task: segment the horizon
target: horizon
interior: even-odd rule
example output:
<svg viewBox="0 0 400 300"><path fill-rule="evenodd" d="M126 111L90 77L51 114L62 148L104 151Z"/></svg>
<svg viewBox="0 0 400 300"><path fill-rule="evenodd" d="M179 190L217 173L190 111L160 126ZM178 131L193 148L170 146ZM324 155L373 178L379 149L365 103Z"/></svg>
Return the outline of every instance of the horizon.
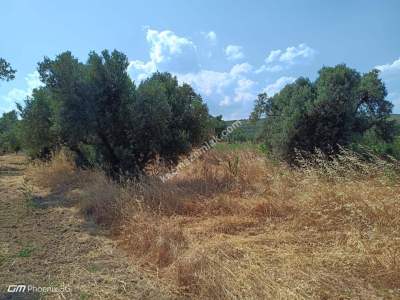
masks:
<svg viewBox="0 0 400 300"><path fill-rule="evenodd" d="M125 53L130 61L128 72L136 84L155 71L169 72L176 76L179 81L191 84L207 104L212 115L222 115L225 120L248 119L258 93L265 92L271 97L286 85L301 76L314 80L321 66L332 66L342 63L363 73L375 68L379 69L388 92L387 99L394 104L393 114L400 114L400 39L398 33L400 22L396 15L400 8L400 1L386 1L378 3L358 1L338 1L334 3L320 3L316 1L305 1L272 3L236 1L234 6L230 1L209 2L203 1L166 3L154 0L151 4L133 3L125 1L103 2L101 6L91 1L80 3L74 1L58 4L43 0L38 2L22 1L1 4L3 23L13 25L2 33L4 44L0 45L0 56L6 59L17 71L15 80L0 83L0 113L15 109L15 102L21 103L40 83L35 65L46 56L52 58L64 51L69 51L81 61L85 61L89 52L116 49Z"/></svg>

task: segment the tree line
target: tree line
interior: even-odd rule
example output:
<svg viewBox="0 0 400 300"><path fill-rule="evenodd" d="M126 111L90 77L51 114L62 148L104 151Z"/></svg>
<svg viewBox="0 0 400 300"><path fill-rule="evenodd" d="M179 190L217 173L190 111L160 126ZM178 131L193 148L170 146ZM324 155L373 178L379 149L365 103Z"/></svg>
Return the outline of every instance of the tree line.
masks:
<svg viewBox="0 0 400 300"><path fill-rule="evenodd" d="M199 95L187 84L180 85L175 77L168 73L156 73L136 86L128 74L128 58L122 52L105 50L99 54L95 52L90 53L86 62L81 62L68 51L60 54L55 59L45 58L37 66L43 86L34 90L31 96L26 99L24 105L18 104L19 121L15 111L3 115L2 122L15 124L13 130L6 128L0 132L12 132L18 137L19 145L30 157L45 159L50 157L53 152L65 146L75 154L77 163L82 166L101 166L108 173L113 176L137 175L142 171L148 162L157 157L173 163L177 162L179 156L188 152L194 147L199 145L213 132L217 119L210 116L207 106ZM2 149L17 151L16 147L8 146ZM10 142L9 138L1 139Z"/></svg>
<svg viewBox="0 0 400 300"><path fill-rule="evenodd" d="M199 146L213 134L219 135L227 125L222 116L212 117L201 97L189 84L179 84L176 78L170 74L157 72L137 85L131 79L127 71L129 63L125 54L115 50L111 52L105 50L100 53L90 52L86 61L82 63L68 51L60 54L53 59L45 57L38 65L38 71L43 85L33 91L23 104L17 104L18 111L5 112L0 119L0 152L16 152L22 149L32 158L49 159L53 153L63 147L67 148L75 154L77 164L86 167L100 166L113 177L138 175L152 159L161 158L173 164L177 162L180 155L189 153L195 147ZM293 163L299 151L312 154L316 149L327 154L336 154L341 147L350 147L359 152L363 145L380 154L400 157L400 129L398 123L390 118L393 104L386 100L387 90L376 69L364 74L341 64L334 67L322 67L315 81L302 77L287 85L278 93L271 97L264 93L258 95L250 120L263 123L261 140L270 156ZM12 80L16 72L5 59L0 59L0 80ZM232 141L246 141L246 133L241 129L231 136Z"/></svg>

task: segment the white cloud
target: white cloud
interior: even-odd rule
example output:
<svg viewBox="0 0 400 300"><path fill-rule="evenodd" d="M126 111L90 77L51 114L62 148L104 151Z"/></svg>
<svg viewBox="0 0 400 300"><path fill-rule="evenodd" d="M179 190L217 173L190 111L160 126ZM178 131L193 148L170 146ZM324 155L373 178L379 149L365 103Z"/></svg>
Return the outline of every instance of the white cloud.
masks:
<svg viewBox="0 0 400 300"><path fill-rule="evenodd" d="M252 70L252 66L248 63L244 63L240 64L237 64L233 66L230 72L230 74L233 76L237 76L246 73L250 72Z"/></svg>
<svg viewBox="0 0 400 300"><path fill-rule="evenodd" d="M187 83L194 86L199 92L207 96L209 96L215 92L222 93L223 88L227 86L232 83L232 76L227 72L221 72L209 70L202 70L196 73L177 74L179 81Z"/></svg>
<svg viewBox="0 0 400 300"><path fill-rule="evenodd" d="M279 49L277 50L272 50L269 54L266 59L265 58L266 63L270 63L276 61L278 59L282 52L283 51Z"/></svg>
<svg viewBox="0 0 400 300"><path fill-rule="evenodd" d="M33 72L28 74L25 78L28 87L27 90L27 92L28 90L30 95L32 91L33 91L33 89L37 88L43 85L43 84L40 80L40 76L37 70Z"/></svg>
<svg viewBox="0 0 400 300"><path fill-rule="evenodd" d="M316 52L314 49L308 46L304 43L297 46L288 47L284 50L278 49L270 51L265 60L265 64L256 70L257 74L267 71L268 72L278 72L288 68L292 65L308 59L312 59L315 56Z"/></svg>
<svg viewBox="0 0 400 300"><path fill-rule="evenodd" d="M237 45L228 45L225 49L225 55L226 55L228 60L237 60L245 57L242 51L242 47Z"/></svg>
<svg viewBox="0 0 400 300"><path fill-rule="evenodd" d="M140 81L144 79L156 71L157 71L157 64L153 61L144 62L140 60L134 60L129 62L128 70L130 70L134 69L138 71L137 79Z"/></svg>
<svg viewBox="0 0 400 300"><path fill-rule="evenodd" d="M223 106L229 106L231 104L230 97L228 96L224 96L223 101L222 99L219 103L219 106L225 107Z"/></svg>
<svg viewBox="0 0 400 300"><path fill-rule="evenodd" d="M222 93L224 88L232 84L239 79L245 74L251 71L252 67L249 63L243 63L234 65L229 72L221 72L209 70L201 70L196 73L176 74L179 80L179 81L188 83L192 85L201 93L207 96L209 96L214 93Z"/></svg>
<svg viewBox="0 0 400 300"><path fill-rule="evenodd" d="M149 56L150 60L146 62L139 60L134 60L130 62L128 69L135 72L139 81L147 77L158 69L159 64L168 62L175 56L181 55L185 50L189 49L195 52L196 46L190 39L176 35L175 33L169 30L159 31L147 28L146 39L150 46Z"/></svg>
<svg viewBox="0 0 400 300"><path fill-rule="evenodd" d="M10 104L16 102L22 101L30 94L28 91L16 88L12 88L4 97L3 95L3 98L6 102Z"/></svg>
<svg viewBox="0 0 400 300"><path fill-rule="evenodd" d="M385 82L387 90L390 92L386 98L394 104L394 110L393 108L394 113L400 113L400 80L399 82L400 76L400 56L399 58L390 63L375 66L375 69L379 70Z"/></svg>
<svg viewBox="0 0 400 300"><path fill-rule="evenodd" d="M202 60L211 57L211 51L218 38L214 31L200 32L204 39L202 45L205 49L197 48L190 38L179 36L170 30L158 31L147 28L146 39L149 45L149 60L132 60L129 67L131 76L135 79L141 80L149 76L157 70L169 72L177 77L180 84L184 82L190 84L194 90L202 95L209 106L212 113L221 113L226 117L236 114L245 117L251 109L249 103L256 98L256 94L263 88L259 86L257 74L264 72L278 72L288 69L293 65L307 60L313 57L316 52L304 43L284 49L277 49L269 52L262 66L256 69L249 63L242 61L236 64L232 63L231 67L225 70L202 67L198 62L207 63ZM294 81L294 77L283 76L265 87L264 91L271 96L282 89L285 85ZM228 45L223 51L229 61L235 61L244 58L243 48L238 45Z"/></svg>
<svg viewBox="0 0 400 300"><path fill-rule="evenodd" d="M235 89L235 93L234 100L235 102L250 101L255 99L255 95L251 92L256 82L246 78L242 78L237 81L237 86Z"/></svg>
<svg viewBox="0 0 400 300"><path fill-rule="evenodd" d="M307 58L312 58L315 54L315 50L311 48L304 43L303 43L295 47L295 46L286 48L286 51L282 52L279 56L279 61L282 62L287 62L285 63L293 64L296 60L297 59L302 58L306 59Z"/></svg>
<svg viewBox="0 0 400 300"><path fill-rule="evenodd" d="M150 54L150 59L157 64L169 58L169 55L177 54L182 53L182 49L187 46L194 47L193 42L188 39L184 37L180 37L174 34L174 32L167 30L160 32L156 30L148 29L146 37L147 42L151 45Z"/></svg>
<svg viewBox="0 0 400 300"><path fill-rule="evenodd" d="M375 66L375 68L379 70L383 73L390 72L400 71L400 58L391 63L382 65Z"/></svg>
<svg viewBox="0 0 400 300"><path fill-rule="evenodd" d="M43 85L43 84L40 80L39 72L35 71L33 72L28 74L25 78L27 88L25 89L14 88L9 91L6 95L2 96L2 100L3 99L5 103L0 107L0 111L1 110L5 111L13 109L16 102L20 102L24 101L26 97L31 95L33 90L34 89L39 87Z"/></svg>
<svg viewBox="0 0 400 300"><path fill-rule="evenodd" d="M202 33L206 40L210 42L213 45L215 45L217 40L217 36L215 32L213 31L211 31L207 32L209 33L203 32Z"/></svg>
<svg viewBox="0 0 400 300"><path fill-rule="evenodd" d="M283 66L279 65L267 66L268 65L263 65L254 72L257 74L261 73L265 71L273 73L274 72L278 72L283 70L284 69Z"/></svg>
<svg viewBox="0 0 400 300"><path fill-rule="evenodd" d="M244 117L249 113L244 110L248 102L255 99L257 84L258 83L247 77L253 75L252 71L253 67L248 63L235 64L229 71L221 72L210 70L203 70L193 73L176 74L177 77L180 83L186 82L192 86L197 92L206 97L206 100L211 109L217 109L214 113L218 114L222 112L225 118L235 110L242 117ZM220 111L215 107L220 107Z"/></svg>
<svg viewBox="0 0 400 300"><path fill-rule="evenodd" d="M274 83L267 85L267 86L263 91L267 93L268 96L272 96L279 92L284 86L293 82L297 79L294 77L283 76L283 77L278 78Z"/></svg>

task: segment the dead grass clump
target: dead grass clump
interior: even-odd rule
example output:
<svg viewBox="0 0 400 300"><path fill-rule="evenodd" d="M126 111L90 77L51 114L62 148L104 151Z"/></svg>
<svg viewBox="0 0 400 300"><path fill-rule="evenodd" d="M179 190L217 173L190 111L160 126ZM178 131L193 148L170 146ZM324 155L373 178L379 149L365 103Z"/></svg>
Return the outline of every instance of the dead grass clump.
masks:
<svg viewBox="0 0 400 300"><path fill-rule="evenodd" d="M248 150L223 152L212 150L202 156L202 158L194 162L182 170L178 175L171 179L171 183L173 183L180 188L190 193L204 196L211 197L217 194L226 193L240 195L247 193L254 192L259 188L260 179L264 179L265 169L263 164L264 160L256 152Z"/></svg>
<svg viewBox="0 0 400 300"><path fill-rule="evenodd" d="M319 178L336 182L341 181L345 181L351 178L354 179L360 179L379 178L384 179L392 177L398 178L400 170L400 162L391 157L384 159L366 150L361 154L355 152L344 148L340 148L339 153L332 155L325 154L317 149L311 154L298 152L296 160L300 168L301 173L306 174L312 177L318 176Z"/></svg>
<svg viewBox="0 0 400 300"><path fill-rule="evenodd" d="M79 205L82 212L85 216L93 219L98 224L112 226L118 226L120 223L124 205L120 200L121 188L114 182L107 178L103 172L97 171L92 171L85 174L85 178L81 178L84 182L81 187L79 195Z"/></svg>
<svg viewBox="0 0 400 300"><path fill-rule="evenodd" d="M36 185L49 189L53 192L60 193L66 192L78 186L81 182L81 174L76 167L74 163L71 155L64 151L61 151L54 154L51 160L46 162L40 161L33 161L28 167L26 171L27 178Z"/></svg>
<svg viewBox="0 0 400 300"><path fill-rule="evenodd" d="M243 151L239 157L240 162L236 161L235 167L229 167L224 159L234 161L238 154L231 153L227 156L222 153L216 152L208 153L172 178L164 182L157 177L152 176L143 177L138 180L123 183L122 191L122 202L127 203L131 206L136 205L149 211L156 211L164 215L176 215L189 216L212 215L237 214L243 212L243 205L236 201L232 201L232 197L250 195L263 188L260 183L263 177L263 165L259 155L255 161L254 154Z"/></svg>
<svg viewBox="0 0 400 300"><path fill-rule="evenodd" d="M311 226L320 230L341 230L345 227L357 228L361 231L368 232L376 228L383 230L396 230L400 223L400 218L397 214L400 209L400 191L399 186L388 185L384 185L377 179L368 179L370 180L360 182L328 183L321 181L318 187L309 187L303 191L303 195L308 198L299 199L299 205L302 205L301 213L303 217L299 219L297 226Z"/></svg>
<svg viewBox="0 0 400 300"><path fill-rule="evenodd" d="M234 243L228 242L223 243L202 245L198 244L188 253L177 261L173 267L174 271L171 275L176 276L176 281L179 287L191 295L195 294L198 299L275 299L278 294L274 294L273 283L269 274L274 270L264 269L260 261L255 261L250 257L253 253L247 249L242 247L238 248Z"/></svg>
<svg viewBox="0 0 400 300"><path fill-rule="evenodd" d="M87 217L93 218L96 223L104 225L116 225L121 220L120 216L122 211L120 196L121 187L111 180L100 170L83 170L76 167L72 154L66 151L61 151L54 154L52 160L47 162L39 161L35 161L30 164L27 170L27 178L36 185L42 188L47 189L50 196L56 195L58 198L63 197L65 203L73 202L78 204L83 214Z"/></svg>
<svg viewBox="0 0 400 300"><path fill-rule="evenodd" d="M122 228L121 237L121 243L122 247L139 259L140 264L152 267L163 268L168 266L178 258L187 246L187 241L183 233L183 231L179 222L175 222L150 213L141 212L134 215L126 222Z"/></svg>
<svg viewBox="0 0 400 300"><path fill-rule="evenodd" d="M221 195L215 197L211 199L205 198L201 198L193 200L189 199L181 202L175 213L179 215L195 217L196 216L215 216L234 215L238 215L244 213L247 209L238 201L233 199L226 195Z"/></svg>
<svg viewBox="0 0 400 300"><path fill-rule="evenodd" d="M213 232L218 233L233 235L238 234L250 228L254 228L257 224L257 220L252 219L252 218L240 216L229 216L222 218L218 218L219 222L213 227Z"/></svg>
<svg viewBox="0 0 400 300"><path fill-rule="evenodd" d="M286 218L296 213L297 208L293 204L286 201L274 201L269 199L259 203L254 206L254 207L250 209L250 215L259 218L266 218L270 219L273 218Z"/></svg>
<svg viewBox="0 0 400 300"><path fill-rule="evenodd" d="M189 199L191 195L188 195L187 192L170 182L163 183L159 178L149 177L143 177L138 180L126 182L123 186L123 202L138 204L141 208L145 208L150 211L162 212L166 215L171 215L177 212L185 199Z"/></svg>

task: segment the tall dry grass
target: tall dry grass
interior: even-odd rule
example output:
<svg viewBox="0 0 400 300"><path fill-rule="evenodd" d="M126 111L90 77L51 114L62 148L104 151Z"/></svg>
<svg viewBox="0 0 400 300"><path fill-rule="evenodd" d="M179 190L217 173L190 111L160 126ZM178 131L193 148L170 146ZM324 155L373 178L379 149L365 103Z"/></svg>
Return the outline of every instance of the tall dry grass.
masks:
<svg viewBox="0 0 400 300"><path fill-rule="evenodd" d="M72 156L67 151L62 151L55 154L50 161L41 161L39 160L31 162L25 172L27 178L35 184L42 187L51 190L51 192L63 192L74 188L81 180L81 171L74 165Z"/></svg>
<svg viewBox="0 0 400 300"><path fill-rule="evenodd" d="M54 186L72 186L80 191L80 204L84 213L98 222L112 226L121 247L132 256L133 262L176 287L182 295L206 299L250 298L255 299L307 299L311 298L330 299L358 299L400 298L400 188L399 165L397 161L389 161L370 156L368 161L344 149L337 157L324 157L320 152L306 159L299 156L299 168L291 168L283 164L266 160L255 151L211 152L163 184L159 177L150 176L118 185L108 180L100 171L79 171L70 166L67 159L38 168L33 176L39 182ZM48 173L54 174L48 182ZM74 181L76 175L80 180Z"/></svg>

